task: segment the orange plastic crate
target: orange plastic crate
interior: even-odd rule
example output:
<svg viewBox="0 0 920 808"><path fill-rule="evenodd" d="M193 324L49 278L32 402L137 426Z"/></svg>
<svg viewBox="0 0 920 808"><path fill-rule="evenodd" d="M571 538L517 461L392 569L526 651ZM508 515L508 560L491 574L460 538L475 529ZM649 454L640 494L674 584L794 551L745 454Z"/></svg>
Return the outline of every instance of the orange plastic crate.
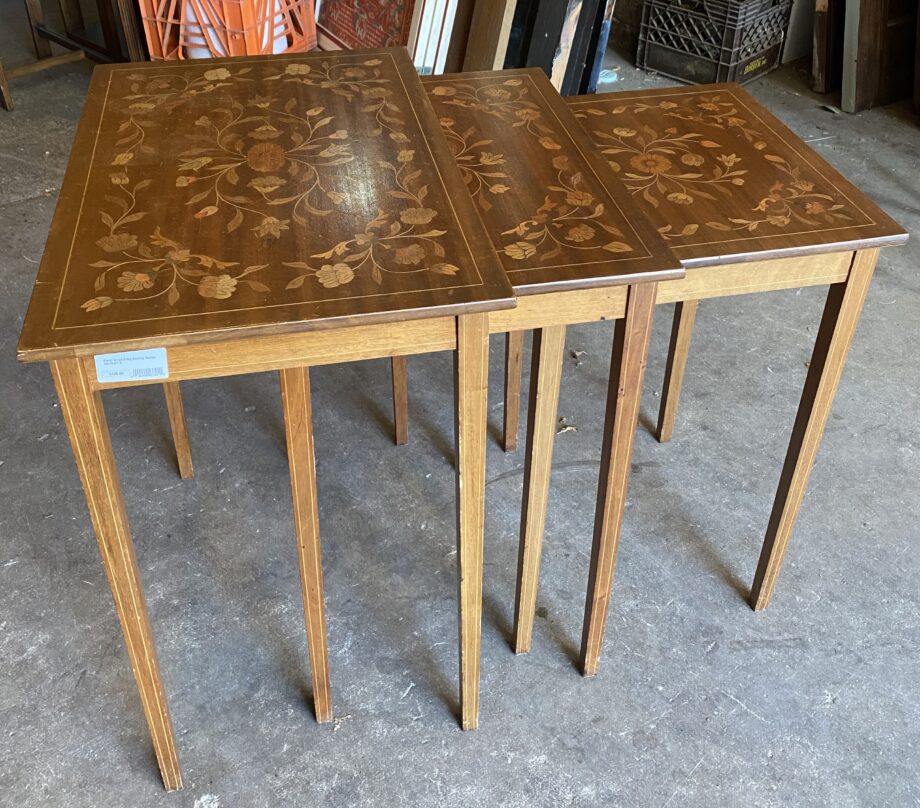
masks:
<svg viewBox="0 0 920 808"><path fill-rule="evenodd" d="M316 32L313 0L138 0L151 60L166 60L308 51L316 47Z"/></svg>

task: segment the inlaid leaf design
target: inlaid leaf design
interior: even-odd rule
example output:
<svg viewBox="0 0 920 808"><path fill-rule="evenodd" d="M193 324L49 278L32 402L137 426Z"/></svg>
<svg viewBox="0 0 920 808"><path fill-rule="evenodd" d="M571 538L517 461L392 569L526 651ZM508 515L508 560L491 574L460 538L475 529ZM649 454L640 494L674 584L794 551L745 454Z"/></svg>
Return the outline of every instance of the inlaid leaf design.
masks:
<svg viewBox="0 0 920 808"><path fill-rule="evenodd" d="M651 207L658 221L665 220L657 229L666 240L706 238L700 227L719 232L780 232L792 226L811 228L839 225L853 219L844 200L818 189L819 178L805 179L805 167L793 164L780 154L766 153L767 139L729 93L686 93L684 98L676 94L657 100L629 100L612 107L598 106L579 107L575 114L584 121L611 167L629 189ZM752 178L765 176L761 163L754 174L752 161L763 161L769 168L767 174L776 178L762 192L750 215L725 216L724 220L685 223L686 217L697 199L713 201L724 198L726 210L732 211L731 200L744 198L748 207L751 192L747 187ZM663 120L674 120L675 126L662 125ZM743 198L737 189L746 188Z"/></svg>

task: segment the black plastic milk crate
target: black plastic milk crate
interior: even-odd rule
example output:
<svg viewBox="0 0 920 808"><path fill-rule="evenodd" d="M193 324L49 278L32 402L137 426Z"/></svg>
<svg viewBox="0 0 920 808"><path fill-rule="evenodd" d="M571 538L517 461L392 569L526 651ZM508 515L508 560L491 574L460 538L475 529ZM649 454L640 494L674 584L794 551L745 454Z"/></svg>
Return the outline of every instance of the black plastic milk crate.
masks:
<svg viewBox="0 0 920 808"><path fill-rule="evenodd" d="M734 82L745 83L779 66L793 0L744 0L740 2L713 0L644 0L637 60L638 67L666 75L688 83Z"/></svg>

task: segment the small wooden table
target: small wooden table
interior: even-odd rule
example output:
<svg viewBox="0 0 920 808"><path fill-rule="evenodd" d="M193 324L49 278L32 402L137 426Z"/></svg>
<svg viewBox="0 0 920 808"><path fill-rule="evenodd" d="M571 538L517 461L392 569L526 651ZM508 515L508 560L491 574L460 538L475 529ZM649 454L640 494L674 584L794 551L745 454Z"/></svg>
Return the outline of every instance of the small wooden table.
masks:
<svg viewBox="0 0 920 808"><path fill-rule="evenodd" d="M643 215L649 219L687 269L685 279L658 283L657 303L677 302L657 433L661 441L670 437L699 299L817 285L830 287L750 597L751 606L759 611L769 604L876 262L879 247L904 243L908 233L738 86L725 84L569 98L570 106ZM518 590L529 591L537 586L526 568ZM520 374L508 382L510 389L520 388ZM518 406L512 395L505 406ZM595 547L592 569L599 564ZM587 615L585 632L593 620Z"/></svg>
<svg viewBox="0 0 920 808"><path fill-rule="evenodd" d="M579 663L585 676L596 673L626 497L631 458L657 286L684 277L682 266L645 218L632 215L629 195L617 182L570 111L540 68L428 77L423 81L458 166L518 297L517 309L489 314L489 331L507 334L506 393L506 435L515 434L520 385L521 347L524 331L534 329L513 647L518 654L530 651L554 440L566 325L615 319L593 541L594 549L586 601L586 621Z"/></svg>
<svg viewBox="0 0 920 808"><path fill-rule="evenodd" d="M49 361L165 786L181 788L181 773L100 393L106 389L166 381L174 429L185 433L177 382L276 369L280 372L316 716L321 722L332 718L328 668L308 366L439 350L455 350L461 699L463 727L476 727L478 709L488 332L488 310L514 306L510 287L477 216L411 63L402 49L96 68L18 347L21 361Z"/></svg>

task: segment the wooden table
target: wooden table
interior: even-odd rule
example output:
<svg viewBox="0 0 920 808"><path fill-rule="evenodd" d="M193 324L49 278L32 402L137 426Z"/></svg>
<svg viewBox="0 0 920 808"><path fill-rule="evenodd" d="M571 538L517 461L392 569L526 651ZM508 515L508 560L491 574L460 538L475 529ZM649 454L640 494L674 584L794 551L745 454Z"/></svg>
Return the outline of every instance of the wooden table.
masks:
<svg viewBox="0 0 920 808"><path fill-rule="evenodd" d="M513 449L518 429L522 345L525 331L535 330L520 537L519 571L514 624L514 649L521 654L530 650L551 467L566 325L616 319L594 533L595 550L586 602L586 626L580 664L585 675L596 673L620 533L657 282L673 281L685 275L679 261L643 217L630 216L633 201L616 181L579 124L540 68L427 77L423 80L452 154L518 298L517 308L489 314L489 333L506 335L504 448ZM408 374L404 355L392 359L395 442L408 441ZM178 429L177 451L180 468L191 468L187 440ZM178 389L166 395L172 411L181 409Z"/></svg>
<svg viewBox="0 0 920 808"><path fill-rule="evenodd" d="M641 390L657 286L684 277L684 269L646 219L631 214L632 203L543 72L534 68L425 78L424 83L465 182L518 297L517 309L489 314L489 331L507 334L506 397L505 436L516 434L520 382L520 348L524 331L534 329L514 633L514 651L524 653L530 650L551 467L566 325L615 319L593 543L593 556L586 599L586 619L580 662L584 675L594 675L602 641L625 502Z"/></svg>
<svg viewBox="0 0 920 808"><path fill-rule="evenodd" d="M751 606L759 611L769 604L876 262L879 247L906 242L906 232L739 86L729 84L619 93L569 99L570 106L643 215L649 219L687 269L685 279L658 283L657 303L676 303L657 433L661 441L671 436L697 306L700 299L817 285L830 287L750 597ZM524 568L519 589L528 593L537 586L532 568ZM520 388L519 370L507 383L511 391ZM506 408L518 408L514 394L506 397ZM532 610L532 595L518 606ZM515 415L506 412L507 423L516 424ZM599 564L596 547L591 568ZM512 355L507 362L513 368L518 360Z"/></svg>
<svg viewBox="0 0 920 808"><path fill-rule="evenodd" d="M277 369L280 373L316 716L325 722L331 715L308 366L439 350L455 350L461 698L464 728L476 727L478 711L488 327L488 311L513 306L511 292L405 51L392 50L96 68L22 333L18 357L24 361L49 361L165 786L181 788L179 761L101 399L101 390L166 381L174 429L185 434L177 382Z"/></svg>

